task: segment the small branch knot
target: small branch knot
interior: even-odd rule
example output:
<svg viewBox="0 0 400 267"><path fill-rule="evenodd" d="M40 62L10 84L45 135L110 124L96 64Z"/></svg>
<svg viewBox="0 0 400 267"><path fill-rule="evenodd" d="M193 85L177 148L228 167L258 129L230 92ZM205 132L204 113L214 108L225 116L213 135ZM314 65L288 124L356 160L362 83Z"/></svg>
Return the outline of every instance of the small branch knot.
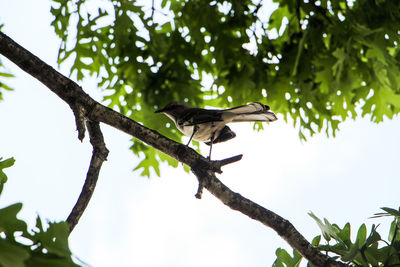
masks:
<svg viewBox="0 0 400 267"><path fill-rule="evenodd" d="M215 161L211 161L210 163L211 167L210 169L220 174L222 173L221 167L241 160L243 156L243 154L242 154L221 160Z"/></svg>
<svg viewBox="0 0 400 267"><path fill-rule="evenodd" d="M203 190L204 186L202 182L200 180L198 187L197 194L196 192L195 196L197 199L201 199L202 197Z"/></svg>
<svg viewBox="0 0 400 267"><path fill-rule="evenodd" d="M72 105L71 106L72 110L74 114L75 118L76 125L78 133L78 139L82 142L85 136L85 130L86 132L85 123L85 115L84 117L85 111L83 105L76 103Z"/></svg>

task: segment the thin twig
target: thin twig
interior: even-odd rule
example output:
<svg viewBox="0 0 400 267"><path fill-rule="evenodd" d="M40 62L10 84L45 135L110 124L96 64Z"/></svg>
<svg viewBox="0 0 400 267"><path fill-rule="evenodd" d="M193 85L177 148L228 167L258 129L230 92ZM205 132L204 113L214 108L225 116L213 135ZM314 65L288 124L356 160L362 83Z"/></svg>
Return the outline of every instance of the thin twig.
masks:
<svg viewBox="0 0 400 267"><path fill-rule="evenodd" d="M152 5L151 9L152 11L151 12L151 16L150 16L154 21L154 13L155 9L154 4L154 0L152 0Z"/></svg>
<svg viewBox="0 0 400 267"><path fill-rule="evenodd" d="M87 121L86 123L90 138L90 143L92 144L93 150L92 156L89 168L83 188L77 201L66 221L68 225L70 233L72 232L86 208L93 194L99 175L100 170L103 163L107 158L108 152L109 152L105 145L102 133L98 122Z"/></svg>
<svg viewBox="0 0 400 267"><path fill-rule="evenodd" d="M224 159L219 161L221 167L241 160L243 156L243 154L241 154L228 158Z"/></svg>
<svg viewBox="0 0 400 267"><path fill-rule="evenodd" d="M207 169L211 167L211 171L212 170L217 173L221 174L222 172L221 167L241 160L243 156L242 154L221 160L215 160L207 162L207 165L209 166L201 166L202 168L207 168ZM196 167L200 167L200 166L196 166Z"/></svg>

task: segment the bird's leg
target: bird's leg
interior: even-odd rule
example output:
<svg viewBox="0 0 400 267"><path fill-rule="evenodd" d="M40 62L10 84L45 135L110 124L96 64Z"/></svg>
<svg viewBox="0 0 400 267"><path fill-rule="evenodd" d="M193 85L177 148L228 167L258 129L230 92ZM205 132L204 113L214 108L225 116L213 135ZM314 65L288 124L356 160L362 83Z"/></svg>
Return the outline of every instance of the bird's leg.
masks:
<svg viewBox="0 0 400 267"><path fill-rule="evenodd" d="M186 146L190 146L189 145L193 137L197 131L198 130L198 126L196 125L194 125L193 130L193 131L187 144L186 145ZM182 162L182 167L184 165Z"/></svg>
<svg viewBox="0 0 400 267"><path fill-rule="evenodd" d="M194 125L192 134L186 146L190 146L189 145L193 137L197 131L198 130L198 126L196 125Z"/></svg>

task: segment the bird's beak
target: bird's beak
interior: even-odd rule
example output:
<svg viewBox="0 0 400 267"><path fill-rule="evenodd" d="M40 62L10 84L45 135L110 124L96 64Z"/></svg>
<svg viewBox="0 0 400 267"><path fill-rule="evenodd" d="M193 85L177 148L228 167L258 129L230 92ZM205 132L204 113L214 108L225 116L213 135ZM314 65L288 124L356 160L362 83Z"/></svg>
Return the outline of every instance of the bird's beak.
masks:
<svg viewBox="0 0 400 267"><path fill-rule="evenodd" d="M164 108L160 109L159 109L154 112L155 113L160 113L164 111Z"/></svg>

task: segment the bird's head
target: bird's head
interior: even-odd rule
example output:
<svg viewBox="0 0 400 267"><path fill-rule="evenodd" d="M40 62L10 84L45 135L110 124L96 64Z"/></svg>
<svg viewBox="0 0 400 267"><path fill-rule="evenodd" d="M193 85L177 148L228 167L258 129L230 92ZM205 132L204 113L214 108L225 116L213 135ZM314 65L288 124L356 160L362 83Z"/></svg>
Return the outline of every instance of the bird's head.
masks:
<svg viewBox="0 0 400 267"><path fill-rule="evenodd" d="M163 108L156 110L155 113L162 113L164 114L173 120L176 121L176 118L184 111L190 108L191 108L188 104L181 102L172 102L168 104Z"/></svg>

